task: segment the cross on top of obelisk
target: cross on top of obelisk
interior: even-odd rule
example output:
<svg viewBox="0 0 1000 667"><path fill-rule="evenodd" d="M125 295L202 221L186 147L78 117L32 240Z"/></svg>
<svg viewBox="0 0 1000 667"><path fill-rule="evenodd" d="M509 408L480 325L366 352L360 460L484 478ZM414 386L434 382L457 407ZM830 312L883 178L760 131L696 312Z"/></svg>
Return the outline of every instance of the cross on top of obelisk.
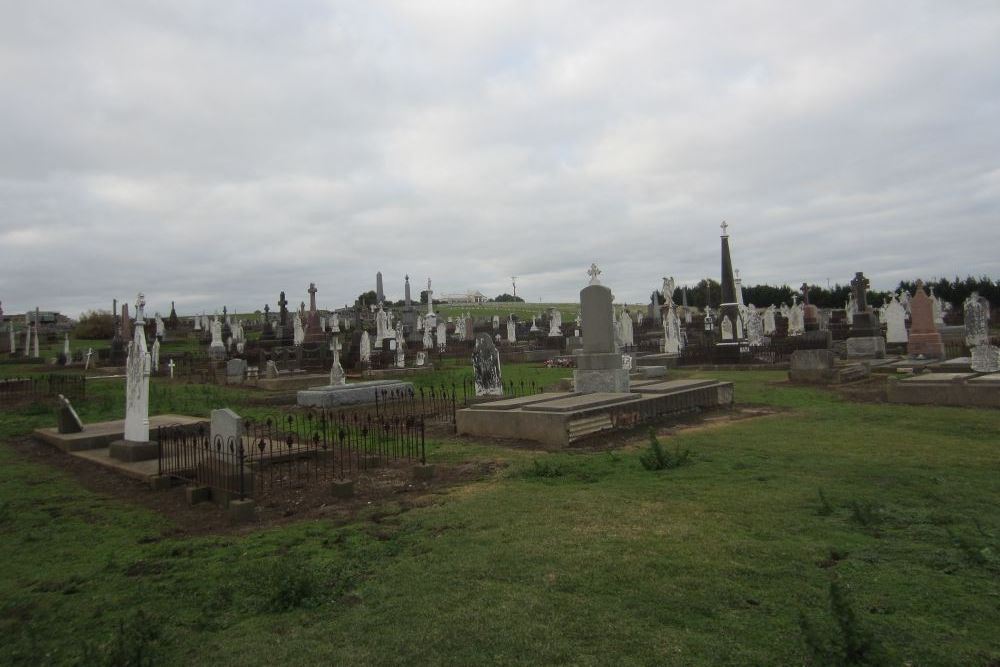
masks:
<svg viewBox="0 0 1000 667"><path fill-rule="evenodd" d="M587 273L591 277L590 284L592 285L596 285L600 284L598 277L602 272L597 266L596 263L593 263Z"/></svg>
<svg viewBox="0 0 1000 667"><path fill-rule="evenodd" d="M315 296L318 290L316 288L314 283L310 283L309 289L307 290L310 296L310 312L316 312L316 301Z"/></svg>
<svg viewBox="0 0 1000 667"><path fill-rule="evenodd" d="M722 230L722 235L723 237L728 236L727 230L729 225L726 221L723 221L720 226Z"/></svg>
<svg viewBox="0 0 1000 667"><path fill-rule="evenodd" d="M136 306L136 321L139 322L141 321L144 322L144 313L145 301L144 294L140 292L137 297Z"/></svg>

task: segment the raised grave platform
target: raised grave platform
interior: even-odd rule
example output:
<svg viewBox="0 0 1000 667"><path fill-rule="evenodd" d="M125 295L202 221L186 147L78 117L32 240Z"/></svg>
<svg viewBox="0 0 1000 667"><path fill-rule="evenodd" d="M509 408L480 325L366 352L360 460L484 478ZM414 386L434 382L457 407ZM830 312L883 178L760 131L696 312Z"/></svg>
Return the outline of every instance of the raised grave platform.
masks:
<svg viewBox="0 0 1000 667"><path fill-rule="evenodd" d="M456 427L459 434L535 441L550 447L563 447L598 433L627 428L674 414L683 414L694 410L727 407L733 403L733 383L710 380L641 380L633 383L629 393L590 393L554 392L477 404L456 412Z"/></svg>
<svg viewBox="0 0 1000 667"><path fill-rule="evenodd" d="M256 384L257 388L269 391L286 391L302 389L314 387L321 383L329 381L329 373L311 374L300 372L289 373L281 372L277 378L273 378L259 377Z"/></svg>
<svg viewBox="0 0 1000 667"><path fill-rule="evenodd" d="M67 452L73 452L105 448L109 447L112 442L124 439L124 420L86 423L82 432L72 433L59 433L56 427L36 429L33 433L36 437ZM150 438L155 441L157 426L190 426L209 423L207 418L168 414L150 417Z"/></svg>
<svg viewBox="0 0 1000 667"><path fill-rule="evenodd" d="M412 383L394 380L375 380L339 385L329 385L309 388L298 392L297 397L297 405L305 407L332 407L372 403L376 402L376 394L384 390L392 391L399 390L412 391L413 387Z"/></svg>
<svg viewBox="0 0 1000 667"><path fill-rule="evenodd" d="M1000 408L1000 373L983 374L967 373L926 373L917 376L888 383L888 402L898 403L964 407L987 407Z"/></svg>

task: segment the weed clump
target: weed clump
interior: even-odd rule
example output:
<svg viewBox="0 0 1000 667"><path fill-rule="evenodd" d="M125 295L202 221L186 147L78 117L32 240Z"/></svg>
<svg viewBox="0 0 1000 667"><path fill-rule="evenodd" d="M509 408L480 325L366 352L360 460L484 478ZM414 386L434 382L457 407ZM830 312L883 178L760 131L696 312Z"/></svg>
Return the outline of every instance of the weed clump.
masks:
<svg viewBox="0 0 1000 667"><path fill-rule="evenodd" d="M860 665L865 666L887 665L887 659L882 646L870 630L862 627L844 592L837 582L831 582L829 592L830 611L836 626L834 630L825 632L801 613L799 622L805 644L810 656L812 664L835 667Z"/></svg>
<svg viewBox="0 0 1000 667"><path fill-rule="evenodd" d="M816 513L821 516L828 516L833 514L834 510L832 505L826 497L822 488L818 488L818 494L820 505Z"/></svg>
<svg viewBox="0 0 1000 667"><path fill-rule="evenodd" d="M102 644L87 642L83 647L82 655L76 664L81 665L95 665L103 667L114 667L125 665L132 667L149 667L161 663L160 630L160 623L149 617L141 609L132 616L119 621L118 627L108 641Z"/></svg>
<svg viewBox="0 0 1000 667"><path fill-rule="evenodd" d="M532 467L528 472L529 476L544 478L554 478L561 477L564 473L563 469L556 464L551 463L547 461L541 462L537 460L533 460Z"/></svg>
<svg viewBox="0 0 1000 667"><path fill-rule="evenodd" d="M640 462L644 469L652 471L677 468L692 463L689 450L680 451L677 445L673 453L664 449L658 439L654 428L649 428L649 449L640 456Z"/></svg>

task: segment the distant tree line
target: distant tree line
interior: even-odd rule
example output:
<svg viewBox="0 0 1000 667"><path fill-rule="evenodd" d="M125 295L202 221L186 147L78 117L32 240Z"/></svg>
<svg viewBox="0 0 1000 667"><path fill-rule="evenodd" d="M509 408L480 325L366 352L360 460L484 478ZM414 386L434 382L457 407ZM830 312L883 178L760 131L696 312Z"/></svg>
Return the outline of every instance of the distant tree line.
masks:
<svg viewBox="0 0 1000 667"><path fill-rule="evenodd" d="M924 280L925 289L933 286L935 295L959 308L971 292L977 292L994 306L1000 306L1000 284L985 275L978 278L968 276L963 280L956 276L953 281L946 278ZM786 303L791 305L793 293L801 300L802 294L800 290L786 285L776 286L762 284L742 287L744 303L762 307ZM822 308L843 308L848 300L851 289L850 285L835 284L830 289L817 285L809 285L808 290L809 303ZM711 304L716 308L721 302L721 285L717 280L707 278L688 288L687 303L700 309L705 307L707 297L711 299ZM868 304L878 306L890 298L891 293L886 291L868 290ZM915 290L916 280L900 281L895 291L904 290L912 295ZM677 287L674 293L674 302L681 305L683 297L683 288ZM662 304L662 298L658 296L658 301Z"/></svg>

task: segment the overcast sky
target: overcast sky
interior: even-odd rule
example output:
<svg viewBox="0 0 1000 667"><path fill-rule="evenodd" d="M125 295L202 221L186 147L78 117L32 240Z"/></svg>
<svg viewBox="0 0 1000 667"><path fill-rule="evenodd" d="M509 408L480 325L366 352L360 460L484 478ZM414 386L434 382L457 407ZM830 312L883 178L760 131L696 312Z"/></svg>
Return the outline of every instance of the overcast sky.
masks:
<svg viewBox="0 0 1000 667"><path fill-rule="evenodd" d="M575 301L593 261L619 300L644 301L668 274L680 285L719 274L719 222L729 221L734 260L746 283L845 282L860 269L881 289L915 276L1000 274L1000 2L607 2L308 2L0 0L0 300L8 314L37 306L71 314L146 292L150 310L188 312L260 308L284 290L296 305L314 280L320 307L339 307L374 286L376 270L384 273L387 296L401 298L404 273L414 280L414 294L432 277L437 294L476 288L491 296L510 290L510 275L518 276L518 293L530 301Z"/></svg>

